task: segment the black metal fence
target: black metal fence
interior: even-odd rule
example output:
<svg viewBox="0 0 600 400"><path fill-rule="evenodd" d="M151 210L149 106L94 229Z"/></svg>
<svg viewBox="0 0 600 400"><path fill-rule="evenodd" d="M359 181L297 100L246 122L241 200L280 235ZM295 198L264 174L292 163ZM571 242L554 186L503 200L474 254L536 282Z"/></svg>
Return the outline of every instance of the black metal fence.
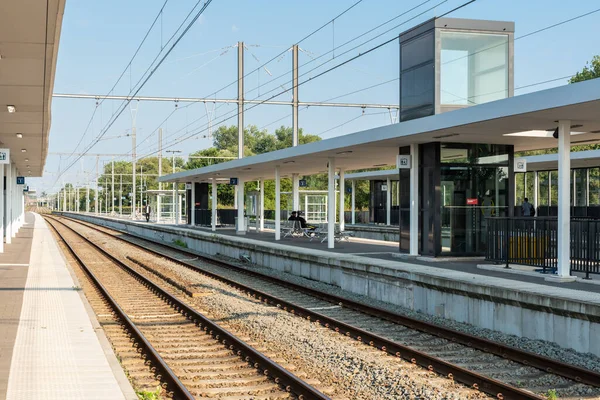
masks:
<svg viewBox="0 0 600 400"><path fill-rule="evenodd" d="M509 263L528 265L542 268L545 273L547 269L556 270L558 257L558 220L554 217L538 217L534 218L520 217L498 217L496 218L486 218L487 224L487 243L486 260L508 265ZM571 272L584 272L589 279L589 274L600 274L600 219L592 218L581 218L573 217L570 222L570 244Z"/></svg>

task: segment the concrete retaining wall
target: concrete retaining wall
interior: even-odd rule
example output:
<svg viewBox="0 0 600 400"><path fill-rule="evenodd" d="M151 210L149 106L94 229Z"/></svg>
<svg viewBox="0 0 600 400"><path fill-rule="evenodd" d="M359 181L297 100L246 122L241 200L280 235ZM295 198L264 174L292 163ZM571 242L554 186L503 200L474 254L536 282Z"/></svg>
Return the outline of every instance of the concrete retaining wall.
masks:
<svg viewBox="0 0 600 400"><path fill-rule="evenodd" d="M180 227L164 226L85 215L68 214L74 217L131 233L155 241L161 241L171 244L176 240L184 241L190 250L212 255L220 254L235 258L247 254L257 264L311 279L335 285L345 290L426 313L515 335L551 341L561 346L600 355L600 294L553 287L500 278L496 278L401 262L374 259L258 241L243 237L233 237Z"/></svg>

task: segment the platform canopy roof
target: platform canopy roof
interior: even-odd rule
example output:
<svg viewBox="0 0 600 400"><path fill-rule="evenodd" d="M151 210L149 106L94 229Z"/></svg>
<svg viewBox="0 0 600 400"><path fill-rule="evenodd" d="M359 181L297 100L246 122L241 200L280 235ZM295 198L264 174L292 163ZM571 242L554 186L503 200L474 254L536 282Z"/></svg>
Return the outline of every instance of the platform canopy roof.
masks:
<svg viewBox="0 0 600 400"><path fill-rule="evenodd" d="M0 148L9 148L12 160L16 165L20 173L29 176L41 176L47 155L50 124L51 120L50 111L61 27L65 4L65 0L3 0L0 9ZM15 112L8 112L8 106L14 106Z"/></svg>
<svg viewBox="0 0 600 400"><path fill-rule="evenodd" d="M289 176L293 173L309 175L327 172L328 158L335 157L335 166L348 171L395 165L399 147L414 144L432 142L510 144L518 151L558 147L557 141L552 135L560 120L570 120L573 128L571 140L573 145L585 143L600 142L600 78L469 107L454 111L376 128L303 145L196 169L159 177L160 182L203 182L213 178L220 179L235 177L246 180L273 179L275 167L279 165L281 176Z"/></svg>
<svg viewBox="0 0 600 400"><path fill-rule="evenodd" d="M544 155L540 155L524 157L527 162L527 171L539 171L558 170L558 154L546 154ZM571 168L577 168L600 167L600 150L591 150L587 151L572 152L570 156L571 162Z"/></svg>

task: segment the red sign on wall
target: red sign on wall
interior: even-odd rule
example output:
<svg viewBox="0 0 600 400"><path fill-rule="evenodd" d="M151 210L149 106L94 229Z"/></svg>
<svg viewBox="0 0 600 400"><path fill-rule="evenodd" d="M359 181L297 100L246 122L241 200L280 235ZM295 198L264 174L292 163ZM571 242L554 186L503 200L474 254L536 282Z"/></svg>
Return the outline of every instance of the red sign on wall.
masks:
<svg viewBox="0 0 600 400"><path fill-rule="evenodd" d="M467 198L467 205L478 205L478 199L476 198Z"/></svg>

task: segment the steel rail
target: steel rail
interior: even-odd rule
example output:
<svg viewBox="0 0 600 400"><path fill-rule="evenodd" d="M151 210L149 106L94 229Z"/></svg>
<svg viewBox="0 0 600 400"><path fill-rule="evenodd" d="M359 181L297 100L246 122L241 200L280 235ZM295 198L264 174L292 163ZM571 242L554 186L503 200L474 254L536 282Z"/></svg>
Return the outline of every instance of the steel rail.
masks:
<svg viewBox="0 0 600 400"><path fill-rule="evenodd" d="M83 270L110 305L117 315L118 319L127 327L127 333L135 337L136 342L141 344L141 352L145 352L150 359L153 366L162 371L164 375L158 374L155 375L159 381L163 381L171 391L170 395L177 399L185 399L194 400L195 398L187 389L166 363L156 350L118 304L108 291L86 264L75 251L71 245L66 241L64 237L53 224L49 222L49 224L68 250L81 266Z"/></svg>
<svg viewBox="0 0 600 400"><path fill-rule="evenodd" d="M600 373L577 366L565 363L530 352L438 325L402 315L376 307L370 306L331 294L290 282L255 271L240 268L209 256L200 254L164 243L156 242L129 232L111 228L105 228L117 231L164 248L198 258L205 262L252 276L281 285L289 289L305 293L329 302L392 322L429 334L461 344L529 366L582 383L596 387L600 387ZM72 218L66 218L135 246L140 247L157 255L166 258L183 265L210 274L196 266L150 248L146 248L118 236L112 235L99 229L91 223Z"/></svg>
<svg viewBox="0 0 600 400"><path fill-rule="evenodd" d="M174 308L196 324L202 329L231 350L235 351L237 355L267 376L272 376L275 382L285 387L287 391L296 394L300 400L319 399L326 400L330 398L322 393L244 342L234 335L200 313L176 296L171 294L112 255L92 241L59 220L52 218L73 232L105 256L110 259L166 301Z"/></svg>
<svg viewBox="0 0 600 400"><path fill-rule="evenodd" d="M412 363L417 364L431 371L455 380L472 388L494 396L499 399L532 400L540 400L545 399L533 393L466 369L385 338L306 308L301 307L289 302L222 276L155 250L140 246L91 226L75 220L74 222L82 224L114 238L119 239L144 250L227 284L252 296L267 304L274 305L297 316L316 322L329 329L379 349L390 354L404 359ZM338 305L343 306L349 302L342 298ZM193 253L183 251L181 252L201 258L205 258ZM215 260L210 259L211 263L226 264ZM146 268L151 268L137 261L135 262Z"/></svg>

